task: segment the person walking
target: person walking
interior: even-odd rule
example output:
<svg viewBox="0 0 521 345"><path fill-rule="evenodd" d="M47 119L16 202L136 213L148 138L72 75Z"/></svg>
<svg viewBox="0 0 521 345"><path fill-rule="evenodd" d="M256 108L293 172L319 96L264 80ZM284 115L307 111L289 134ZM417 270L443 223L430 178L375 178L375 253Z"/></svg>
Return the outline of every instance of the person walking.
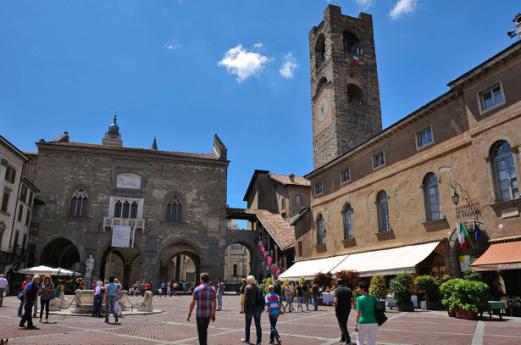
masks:
<svg viewBox="0 0 521 345"><path fill-rule="evenodd" d="M31 280L32 279L28 276L26 276L22 282L21 284L21 288L17 296L20 300L20 304L18 310L18 316L22 318L24 306L24 300L25 288L27 285Z"/></svg>
<svg viewBox="0 0 521 345"><path fill-rule="evenodd" d="M3 306L3 302L4 294L8 286L8 281L3 274L0 274L0 306L1 308Z"/></svg>
<svg viewBox="0 0 521 345"><path fill-rule="evenodd" d="M286 309L288 312L292 312L293 310L293 283L291 282L289 282L286 286L284 290L285 290L286 308Z"/></svg>
<svg viewBox="0 0 521 345"><path fill-rule="evenodd" d="M216 290L217 298L218 307L217 305L217 311L222 311L223 307L223 297L225 285L224 284L221 280L222 279L218 279Z"/></svg>
<svg viewBox="0 0 521 345"><path fill-rule="evenodd" d="M318 306L320 290L318 285L317 283L313 283L311 290L313 302L314 311L318 311Z"/></svg>
<svg viewBox="0 0 521 345"><path fill-rule="evenodd" d="M296 292L296 300L297 306L296 311L298 312L299 310L303 312L304 312L302 304L303 296L303 288L299 281L298 283L297 281Z"/></svg>
<svg viewBox="0 0 521 345"><path fill-rule="evenodd" d="M32 318L32 309L37 299L40 282L40 275L34 275L31 282L26 285L24 291L23 302L24 308L24 312L19 324L19 327L25 327L25 323L27 322L27 329L38 329L33 325Z"/></svg>
<svg viewBox="0 0 521 345"><path fill-rule="evenodd" d="M335 309L335 313L341 333L340 342L343 342L347 345L351 344L351 339L348 331L347 324L349 315L351 310L351 306L353 301L353 295L351 289L347 286L345 281L339 278L337 281L337 287L334 291L334 298L333 302Z"/></svg>
<svg viewBox="0 0 521 345"><path fill-rule="evenodd" d="M101 316L102 302L104 290L103 292L103 283L100 279L96 282L96 286L94 289L94 297L93 302L92 317L96 317L100 318Z"/></svg>
<svg viewBox="0 0 521 345"><path fill-rule="evenodd" d="M262 342L261 315L264 308L265 302L264 297L261 290L257 285L256 280L254 276L250 275L246 279L247 284L245 288L245 299L244 304L245 310L245 338L241 339L242 342L249 344L250 336L250 330L252 318L254 319L256 330L256 344L260 345Z"/></svg>
<svg viewBox="0 0 521 345"><path fill-rule="evenodd" d="M105 287L104 301L105 303L105 322L109 324L109 315L112 313L115 319L115 323L119 322L118 321L118 316L114 308L118 293L118 285L114 282L115 278L111 275L109 278L109 283Z"/></svg>
<svg viewBox="0 0 521 345"><path fill-rule="evenodd" d="M282 305L280 297L275 291L275 287L272 285L268 285L268 293L265 297L265 302L268 307L269 311L270 331L271 329L270 336L270 340L269 344L274 344L274 341L277 340L277 344L281 345L281 339L279 334L276 328L277 321L280 314L282 314Z"/></svg>
<svg viewBox="0 0 521 345"><path fill-rule="evenodd" d="M39 293L40 297L40 315L39 322L42 322L43 313L45 308L45 322L48 323L49 310L49 306L51 299L55 297L55 288L50 275L44 275L43 281L40 285Z"/></svg>
<svg viewBox="0 0 521 345"><path fill-rule="evenodd" d="M200 285L195 288L193 293L193 297L189 307L189 312L187 318L189 322L194 308L197 304L196 315L196 320L199 343L199 345L207 345L208 327L211 319L214 323L216 319L216 292L214 288L209 285L209 275L206 273L201 273L200 278Z"/></svg>
<svg viewBox="0 0 521 345"><path fill-rule="evenodd" d="M368 295L368 283L362 280L359 285L359 294L362 294L356 298L356 308L357 312L356 317L356 326L355 330L357 333L357 345L363 345L366 337L368 338L368 345L375 345L378 329L378 325L374 311L377 303L376 297Z"/></svg>
<svg viewBox="0 0 521 345"><path fill-rule="evenodd" d="M310 289L307 281L306 281L303 286L303 303L305 304L306 310L306 311L310 311L309 306Z"/></svg>

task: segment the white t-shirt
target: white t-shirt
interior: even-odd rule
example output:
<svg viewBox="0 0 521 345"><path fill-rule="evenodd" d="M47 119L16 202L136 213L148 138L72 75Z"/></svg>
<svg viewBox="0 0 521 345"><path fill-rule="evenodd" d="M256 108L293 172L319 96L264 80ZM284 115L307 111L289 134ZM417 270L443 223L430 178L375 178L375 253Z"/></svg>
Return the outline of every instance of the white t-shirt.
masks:
<svg viewBox="0 0 521 345"><path fill-rule="evenodd" d="M5 289L8 285L8 282L6 278L2 277L0 277L0 288L1 288Z"/></svg>

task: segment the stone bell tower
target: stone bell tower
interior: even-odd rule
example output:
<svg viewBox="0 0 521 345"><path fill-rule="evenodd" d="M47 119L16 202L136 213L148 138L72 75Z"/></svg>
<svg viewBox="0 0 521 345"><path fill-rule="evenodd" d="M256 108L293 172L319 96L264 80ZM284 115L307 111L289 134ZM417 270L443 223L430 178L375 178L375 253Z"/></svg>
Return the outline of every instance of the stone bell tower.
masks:
<svg viewBox="0 0 521 345"><path fill-rule="evenodd" d="M109 126L108 130L102 140L102 144L104 145L118 147L122 147L122 141L120 132L119 127L117 124L117 114L115 114L113 118L113 121Z"/></svg>
<svg viewBox="0 0 521 345"><path fill-rule="evenodd" d="M372 20L371 14L361 13L358 18L342 15L340 6L328 5L324 13L324 19L319 25L312 28L309 35L311 78L312 116L314 167L318 168L379 133L382 129L377 69Z"/></svg>

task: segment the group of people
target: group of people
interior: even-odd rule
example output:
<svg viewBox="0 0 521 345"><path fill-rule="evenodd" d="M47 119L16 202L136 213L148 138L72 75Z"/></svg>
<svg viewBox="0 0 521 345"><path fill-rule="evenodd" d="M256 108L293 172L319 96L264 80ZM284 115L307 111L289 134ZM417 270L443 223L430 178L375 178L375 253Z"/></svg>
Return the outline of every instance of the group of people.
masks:
<svg viewBox="0 0 521 345"><path fill-rule="evenodd" d="M34 326L32 318L37 316L37 303L38 295L40 298L40 314L39 321L42 322L43 315L45 311L45 322L48 322L50 301L57 296L57 293L60 294L64 287L64 283L62 281L56 289L50 275L45 275L42 279L39 275L35 275L31 278L27 277L22 283L22 288L17 296L20 300L20 305L18 311L18 315L21 319L19 325L21 327L26 327L29 329L34 329L38 328Z"/></svg>
<svg viewBox="0 0 521 345"><path fill-rule="evenodd" d="M93 299L92 317L96 317L100 318L102 315L103 304L105 304L105 322L109 324L109 316L112 314L116 323L118 322L118 318L122 316L122 311L121 300L123 292L122 286L118 279L112 276L111 275L104 285L101 279L97 281L94 288Z"/></svg>

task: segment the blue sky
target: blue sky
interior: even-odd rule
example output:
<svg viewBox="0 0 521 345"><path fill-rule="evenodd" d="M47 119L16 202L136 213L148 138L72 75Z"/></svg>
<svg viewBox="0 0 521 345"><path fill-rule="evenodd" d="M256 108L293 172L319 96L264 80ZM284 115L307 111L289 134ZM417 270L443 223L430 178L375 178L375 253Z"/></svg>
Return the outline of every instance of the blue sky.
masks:
<svg viewBox="0 0 521 345"><path fill-rule="evenodd" d="M214 132L219 134L228 147L229 155L228 203L232 206L243 206L242 198L254 169L267 169L274 172L304 174L312 170L311 117L308 34L311 27L320 23L327 0L236 0L232 1L196 0L122 0L100 1L63 0L43 1L2 0L0 6L0 133L24 150L34 152L38 138L53 139L67 129L73 141L99 143L111 120L113 112L117 112L125 146L148 148L156 135L160 149L193 152L210 152ZM344 14L356 16L361 9L373 15L383 118L385 128L448 89L446 83L512 43L506 32L512 29L514 13L521 12L520 0L344 0L332 2L342 6Z"/></svg>

